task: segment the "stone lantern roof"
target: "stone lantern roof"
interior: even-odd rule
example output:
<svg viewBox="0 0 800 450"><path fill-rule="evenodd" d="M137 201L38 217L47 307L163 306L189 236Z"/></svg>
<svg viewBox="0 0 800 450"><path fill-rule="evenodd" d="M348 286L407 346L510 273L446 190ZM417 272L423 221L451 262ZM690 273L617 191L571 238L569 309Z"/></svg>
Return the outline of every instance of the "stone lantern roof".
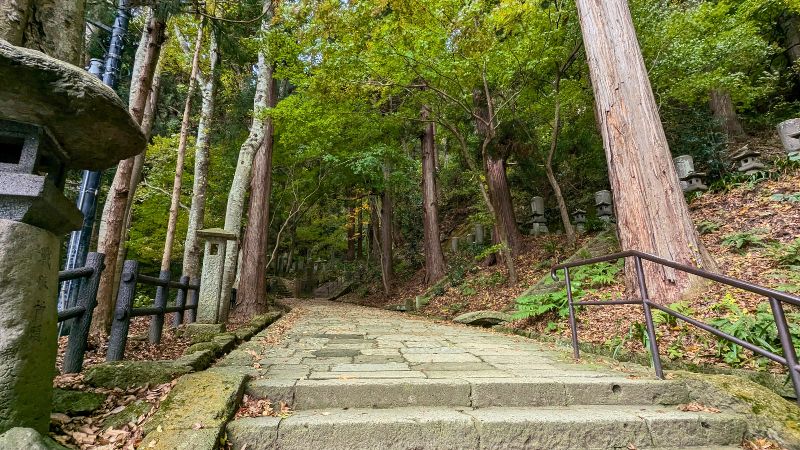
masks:
<svg viewBox="0 0 800 450"><path fill-rule="evenodd" d="M753 150L749 148L749 145L745 145L736 152L732 157L733 159L738 160L748 157L753 156L760 156L761 154L759 151Z"/></svg>
<svg viewBox="0 0 800 450"><path fill-rule="evenodd" d="M0 80L4 80L0 92L0 118L37 125L46 128L61 148L64 167L97 170L109 167L121 160L139 154L145 147L146 141L140 128L128 112L127 108L112 89L106 86L94 76L75 66L50 57L37 51L12 45L0 38Z"/></svg>

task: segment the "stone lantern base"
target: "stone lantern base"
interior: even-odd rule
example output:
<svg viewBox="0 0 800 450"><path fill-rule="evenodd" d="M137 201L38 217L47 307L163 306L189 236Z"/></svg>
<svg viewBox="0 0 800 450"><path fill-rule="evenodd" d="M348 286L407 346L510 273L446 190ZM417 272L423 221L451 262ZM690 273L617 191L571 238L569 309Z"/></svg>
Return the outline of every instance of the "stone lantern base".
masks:
<svg viewBox="0 0 800 450"><path fill-rule="evenodd" d="M54 234L35 226L0 218L0 306L3 312L0 316L0 372L0 434L13 427L29 427L46 434L49 426L49 413L52 396L52 380L54 375L57 350L57 316L55 299L57 295L60 240Z"/></svg>

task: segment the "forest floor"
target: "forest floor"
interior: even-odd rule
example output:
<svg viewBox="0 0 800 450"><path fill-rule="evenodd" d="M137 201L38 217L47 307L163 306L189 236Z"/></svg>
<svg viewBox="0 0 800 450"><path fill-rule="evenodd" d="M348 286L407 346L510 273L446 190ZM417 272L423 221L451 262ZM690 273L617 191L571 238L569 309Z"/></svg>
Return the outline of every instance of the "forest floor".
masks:
<svg viewBox="0 0 800 450"><path fill-rule="evenodd" d="M756 284L797 294L800 290L800 172L795 169L765 178L742 178L715 185L711 191L692 197L689 202L690 212L699 231L701 240L717 263L720 273ZM474 261L464 266L468 256L451 257L451 278L454 273L452 259L458 260L455 269L457 281L440 290L430 303L416 313L440 319L450 319L465 312L485 310L516 311L516 299L528 288L547 275L551 265L566 258L590 238L591 234L581 236L575 247L569 248L563 235L527 236L523 250L515 260L520 282L511 286L507 281L507 270L501 265L488 266ZM703 291L672 306L687 314L715 325L738 337L758 343L776 343L777 337L767 300L754 294L715 283ZM662 351L669 358L692 364L718 365L782 372L782 366L770 363L736 347L721 343L709 335L688 325L657 316L659 343ZM642 308L632 305L582 308L578 314L580 340L612 349L616 352L645 353ZM376 287L363 299L352 293L343 300L378 307L396 305L425 292L424 271L420 270L409 279L396 284L391 295L386 296ZM568 319L555 310L532 318L517 320L511 324L514 328L569 339ZM617 268L612 282L604 282L585 290L583 300L620 298L625 290L621 269ZM791 315L800 313L790 308L786 312ZM780 354L780 347L772 349ZM793 333L800 335L800 328Z"/></svg>

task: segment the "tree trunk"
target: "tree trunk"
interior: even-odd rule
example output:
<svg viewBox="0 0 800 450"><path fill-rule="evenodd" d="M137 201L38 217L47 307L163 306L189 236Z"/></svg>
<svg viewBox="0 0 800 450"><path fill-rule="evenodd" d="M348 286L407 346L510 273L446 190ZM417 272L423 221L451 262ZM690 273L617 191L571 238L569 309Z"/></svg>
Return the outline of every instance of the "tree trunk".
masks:
<svg viewBox="0 0 800 450"><path fill-rule="evenodd" d="M380 233L380 216L377 196L373 195L369 195L369 200L370 216L369 231L368 235L369 239L369 259L376 262L381 260Z"/></svg>
<svg viewBox="0 0 800 450"><path fill-rule="evenodd" d="M437 194L436 170L435 125L429 120L430 112L428 106L423 106L421 113L421 118L425 123L425 128L421 138L422 183L423 217L425 265L426 272L425 277L425 283L429 285L438 281L446 274L444 259L440 241Z"/></svg>
<svg viewBox="0 0 800 450"><path fill-rule="evenodd" d="M268 309L267 296L267 240L269 228L269 213L271 189L274 122L271 117L266 117L264 137L253 164L248 221L242 245L242 257L235 314L239 318L248 318L264 312ZM277 103L277 84L273 77L273 68L271 64L265 65L267 87L267 107L274 108Z"/></svg>
<svg viewBox="0 0 800 450"><path fill-rule="evenodd" d="M500 157L496 157L488 153L485 159L485 166L489 195L492 201L495 211L495 215L498 225L507 236L507 244L513 256L518 254L521 248L522 236L517 226L516 219L507 178L506 173L506 162L504 158Z"/></svg>
<svg viewBox="0 0 800 450"><path fill-rule="evenodd" d="M184 248L183 267L183 274L193 279L199 279L201 270L200 263L200 243L196 233L204 227L204 220L210 152L210 132L213 119L216 95L217 79L217 65L219 58L217 31L212 29L210 37L209 50L209 71L201 87L202 102L200 118L198 124L195 148L195 160L192 199Z"/></svg>
<svg viewBox="0 0 800 450"><path fill-rule="evenodd" d="M615 196L614 201L622 250L635 249L688 265L697 265L707 270L716 270L716 266L698 238L676 174L626 0L576 0L578 8L593 88L601 122L602 137L608 162L610 183ZM681 299L698 281L681 272L643 262L649 296L655 303L668 304ZM626 271L628 285L633 286L632 269Z"/></svg>
<svg viewBox="0 0 800 450"><path fill-rule="evenodd" d="M356 245L355 238L356 230L355 232L356 222L356 215L355 206L351 205L348 207L347 220L347 224L346 228L347 232L347 244L346 261L354 261L356 257Z"/></svg>
<svg viewBox="0 0 800 450"><path fill-rule="evenodd" d="M203 39L203 23L201 22L198 26L196 42L193 56L189 81L182 119L177 152L176 168L173 185L164 249L161 264L161 272L170 270L174 239L175 239L180 201L186 150L189 131L192 102L197 83L197 75L199 68L199 61Z"/></svg>
<svg viewBox="0 0 800 450"><path fill-rule="evenodd" d="M54 58L77 65L81 64L84 47L85 19L85 0L2 0L0 4L0 38L8 41L13 45L25 47L40 51Z"/></svg>
<svg viewBox="0 0 800 450"><path fill-rule="evenodd" d="M230 303L230 296L236 277L239 248L238 238L241 234L242 221L245 199L250 182L253 161L256 151L260 147L264 137L266 122L258 117L261 112L267 105L267 92L268 88L267 71L264 54L260 53L258 57L257 71L258 77L254 99L253 114L249 135L240 148L237 165L231 185L226 208L224 229L237 235L237 240L228 242L226 253L221 296L222 309L221 320L227 319L227 308ZM261 30L265 30L269 21L266 17Z"/></svg>
<svg viewBox="0 0 800 450"><path fill-rule="evenodd" d="M712 89L710 93L709 105L713 116L727 136L729 141L734 141L743 136L744 134L743 128L735 110L732 100L728 91L719 89Z"/></svg>
<svg viewBox="0 0 800 450"><path fill-rule="evenodd" d="M115 269L130 189L130 184L135 156L119 162L106 202L112 202L104 212L102 221L105 225L105 232L100 235L98 241L98 252L106 255L105 265L107 269L103 271L98 289L97 299L98 305L93 316L92 331L107 334L110 329L115 302L112 294ZM137 123L141 125L155 70L162 49L166 18L153 15L148 24L149 37L141 72L133 84L139 87L137 94L130 99L129 111Z"/></svg>
<svg viewBox="0 0 800 450"><path fill-rule="evenodd" d="M363 200L359 200L356 229L357 229L357 257L360 261L363 257Z"/></svg>
<svg viewBox="0 0 800 450"><path fill-rule="evenodd" d="M384 174L384 188L381 201L381 223L380 227L381 261L381 270L385 295L390 295L393 276L393 267L392 234L393 208L391 195L388 184L389 169L387 164L384 164L383 172Z"/></svg>
<svg viewBox="0 0 800 450"><path fill-rule="evenodd" d="M780 18L781 27L784 31L786 52L789 62L794 66L800 58L800 19L796 14L790 13L783 13Z"/></svg>
<svg viewBox="0 0 800 450"><path fill-rule="evenodd" d="M554 120L550 149L544 165L547 177L552 189L558 205L560 214L569 245L574 245L576 240L575 234L575 230L571 223L569 213L559 184L555 176L552 165L552 161L556 150L561 127L560 102L559 96L560 82L560 71L556 78L556 94Z"/></svg>

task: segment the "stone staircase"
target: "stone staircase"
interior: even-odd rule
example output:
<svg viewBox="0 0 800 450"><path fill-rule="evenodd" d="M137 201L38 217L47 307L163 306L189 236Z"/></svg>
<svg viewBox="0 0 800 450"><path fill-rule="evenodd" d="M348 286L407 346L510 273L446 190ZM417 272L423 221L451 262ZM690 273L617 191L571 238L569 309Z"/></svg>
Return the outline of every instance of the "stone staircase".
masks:
<svg viewBox="0 0 800 450"><path fill-rule="evenodd" d="M282 299L283 298L289 298L294 297L292 293L286 285L286 281L282 278L278 277L269 277L268 284L268 292L275 294L276 298Z"/></svg>
<svg viewBox="0 0 800 450"><path fill-rule="evenodd" d="M677 406L691 402L690 391L684 381L651 379L643 375L634 376L600 367L572 363L561 354L529 341L465 327L445 326L382 311L341 306L313 309L278 346L261 348L259 377L250 381L245 390L249 396L288 404L294 412L284 417L241 418L227 424L227 438L233 449L559 449L642 449L649 448L739 449L748 426L742 416L727 413L686 412Z"/></svg>
<svg viewBox="0 0 800 450"><path fill-rule="evenodd" d="M240 419L228 425L228 438L234 449L468 449L665 448L739 448L747 426L742 418L722 413L682 412L675 406L689 401L688 389L680 382L606 377L561 379L425 379L401 378L302 380L294 382L264 379L252 381L246 390L250 396L286 402L296 411L286 418L270 417Z"/></svg>

